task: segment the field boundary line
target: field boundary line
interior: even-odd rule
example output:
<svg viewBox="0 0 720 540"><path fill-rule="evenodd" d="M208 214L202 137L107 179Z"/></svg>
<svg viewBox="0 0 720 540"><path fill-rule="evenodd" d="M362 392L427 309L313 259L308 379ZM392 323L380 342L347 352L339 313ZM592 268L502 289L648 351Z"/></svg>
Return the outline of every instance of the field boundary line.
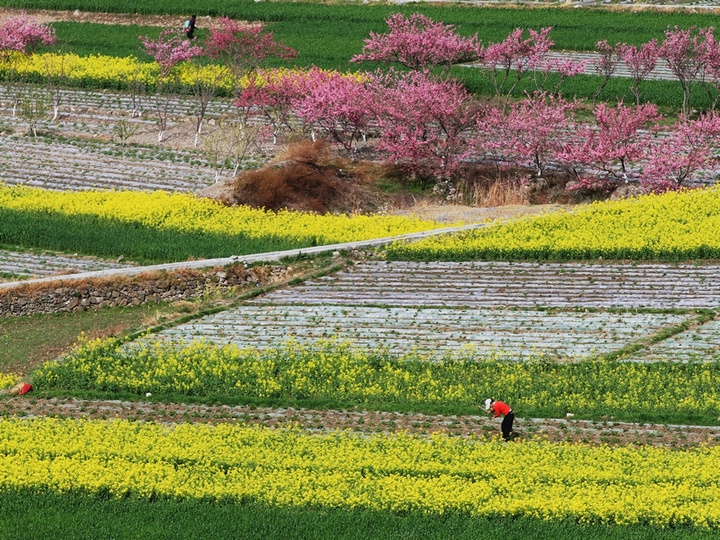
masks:
<svg viewBox="0 0 720 540"><path fill-rule="evenodd" d="M82 280L136 275L148 272L167 271L220 267L240 263L272 262L288 258L294 258L306 255L314 255L329 252L384 245L401 240L415 240L437 235L476 229L486 227L497 222L495 221L461 226L441 228L396 236L334 244L263 253L244 255L236 255L227 257L168 263L138 267L110 269L63 275L0 283L0 289L10 289L30 284L77 281Z"/></svg>

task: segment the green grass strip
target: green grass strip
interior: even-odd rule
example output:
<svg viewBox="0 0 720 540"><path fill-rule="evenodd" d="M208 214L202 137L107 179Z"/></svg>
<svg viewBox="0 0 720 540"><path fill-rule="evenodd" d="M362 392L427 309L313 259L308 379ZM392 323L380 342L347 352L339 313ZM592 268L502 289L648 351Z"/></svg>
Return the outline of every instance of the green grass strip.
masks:
<svg viewBox="0 0 720 540"><path fill-rule="evenodd" d="M204 16L227 16L244 20L256 20L278 23L275 31L278 37L291 41L285 33L285 24L298 37L305 31L317 35L326 30L336 33L345 32L357 36L367 37L370 31L386 31L384 20L392 13L423 13L434 19L457 26L461 33L469 35L476 33L486 42L503 40L516 27L537 29L550 26L554 28L553 38L558 48L585 50L592 49L597 41L605 39L610 43L621 41L637 45L655 38L662 38L667 27L715 26L715 18L711 12L692 13L688 10L677 12L653 11L637 12L596 9L536 8L532 9L451 5L436 6L423 4L406 6L379 4L300 2L256 2L249 0L212 0L201 5L191 0L156 0L150 3L140 0L1 0L0 5L28 9L46 9L100 11L127 13L179 15L178 25L190 13L197 13L199 29L205 28ZM334 47L326 41L326 48Z"/></svg>
<svg viewBox="0 0 720 540"><path fill-rule="evenodd" d="M398 514L365 510L320 510L274 507L252 502L242 504L190 500L180 501L144 501L133 499L107 499L74 491L61 494L28 490L10 490L0 492L0 518L3 524L3 537L30 540L45 540L56 536L70 540L96 540L101 537L117 540L155 539L194 540L207 537L216 540L265 540L276 538L291 540L447 540L480 540L546 538L561 540L600 538L607 540L667 540L681 538L685 540L708 540L717 538L717 533L689 527L665 528L646 526L611 526L580 524L573 521L549 522L530 518L498 519L471 518L457 515L429 515L421 513Z"/></svg>

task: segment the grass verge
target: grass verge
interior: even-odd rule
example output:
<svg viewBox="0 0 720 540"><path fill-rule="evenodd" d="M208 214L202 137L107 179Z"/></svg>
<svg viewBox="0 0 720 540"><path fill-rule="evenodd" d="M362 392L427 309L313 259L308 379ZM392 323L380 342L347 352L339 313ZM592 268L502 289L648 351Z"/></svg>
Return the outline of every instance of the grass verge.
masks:
<svg viewBox="0 0 720 540"><path fill-rule="evenodd" d="M26 373L42 363L66 352L76 343L81 335L94 338L116 336L139 331L145 327L187 315L198 309L200 305L188 302L181 303L159 303L134 307L119 307L85 311L35 315L26 317L13 317L0 319L0 372Z"/></svg>
<svg viewBox="0 0 720 540"><path fill-rule="evenodd" d="M449 539L457 540L532 539L549 538L558 539L599 538L611 540L640 539L667 540L672 539L701 540L717 538L717 531L705 531L687 527L662 529L649 526L601 526L570 521L551 522L527 518L505 519L481 519L458 515L395 514L358 510L309 509L270 507L256 503L215 503L192 500L179 501L124 499L104 499L73 492L64 494L4 491L0 495L0 517L3 523L2 535L6 538L41 539L58 536L70 540L94 540L98 538L129 539L184 539L211 538L219 540L283 538L287 540L400 539Z"/></svg>

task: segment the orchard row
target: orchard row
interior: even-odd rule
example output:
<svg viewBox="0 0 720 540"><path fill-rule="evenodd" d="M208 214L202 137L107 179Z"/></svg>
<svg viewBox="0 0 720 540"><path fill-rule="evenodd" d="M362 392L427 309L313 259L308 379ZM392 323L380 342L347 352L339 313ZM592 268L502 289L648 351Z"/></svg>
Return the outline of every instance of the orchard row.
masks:
<svg viewBox="0 0 720 540"><path fill-rule="evenodd" d="M292 58L296 52L273 39L272 32L223 17L202 46L195 45L173 30L163 31L156 39L140 36L145 52L155 60L154 70L136 69L126 80L135 93L152 88L161 104L154 109L160 142L167 128L170 98L166 91L191 85L197 99L196 144L210 103L221 88L235 96L236 113L234 121L248 137L277 139L294 129L324 136L353 154L369 139L384 158L416 175L445 180L457 178L470 163L492 163L499 167L523 167L539 177L560 168L576 179L573 187L607 191L626 181L639 181L647 192L677 189L712 174L720 129L720 121L714 110L693 119L688 116L692 88L701 82L715 104L720 86L720 49L710 29L668 29L662 44L654 40L639 46L599 42L600 60L593 68L601 77L599 93L622 63L631 75L635 105L594 105L592 122L580 120L581 102L565 100L559 93L567 78L586 72L586 61L561 60L548 54L553 45L549 28L513 31L503 42L484 45L476 37L461 37L453 27L414 13L409 19L398 13L387 19L389 33L370 35L361 54L350 59L400 65L404 70L367 72L350 76L316 69L281 72L280 76L258 75L258 69L269 57ZM641 103L641 85L662 60L678 80L684 93L681 120L667 126L653 104ZM54 37L49 29L23 16L4 27L16 40L3 48L10 62L40 43L51 43ZM457 62L470 62L487 78L497 96L493 102L480 102L444 70ZM48 58L42 71L55 84L66 76L63 56ZM188 70L188 61L203 57L215 63ZM532 81L521 101L509 100L526 81ZM31 103L23 102L29 117L38 111ZM249 127L260 118L263 128ZM19 73L10 65L8 74Z"/></svg>

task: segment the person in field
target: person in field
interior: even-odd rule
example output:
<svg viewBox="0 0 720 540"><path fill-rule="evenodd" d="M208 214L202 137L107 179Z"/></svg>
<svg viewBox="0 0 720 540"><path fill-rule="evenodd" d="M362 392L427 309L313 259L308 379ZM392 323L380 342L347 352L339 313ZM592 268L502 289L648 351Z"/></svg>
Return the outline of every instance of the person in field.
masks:
<svg viewBox="0 0 720 540"><path fill-rule="evenodd" d="M193 14L188 20L186 20L183 26L186 36L189 40L194 38L194 32L196 28L196 15Z"/></svg>
<svg viewBox="0 0 720 540"><path fill-rule="evenodd" d="M512 408L502 401L497 401L492 398L485 399L485 409L489 414L493 414L493 418L496 418L502 415L503 419L501 425L501 430L503 438L506 442L510 440L511 436L514 419L514 414Z"/></svg>

